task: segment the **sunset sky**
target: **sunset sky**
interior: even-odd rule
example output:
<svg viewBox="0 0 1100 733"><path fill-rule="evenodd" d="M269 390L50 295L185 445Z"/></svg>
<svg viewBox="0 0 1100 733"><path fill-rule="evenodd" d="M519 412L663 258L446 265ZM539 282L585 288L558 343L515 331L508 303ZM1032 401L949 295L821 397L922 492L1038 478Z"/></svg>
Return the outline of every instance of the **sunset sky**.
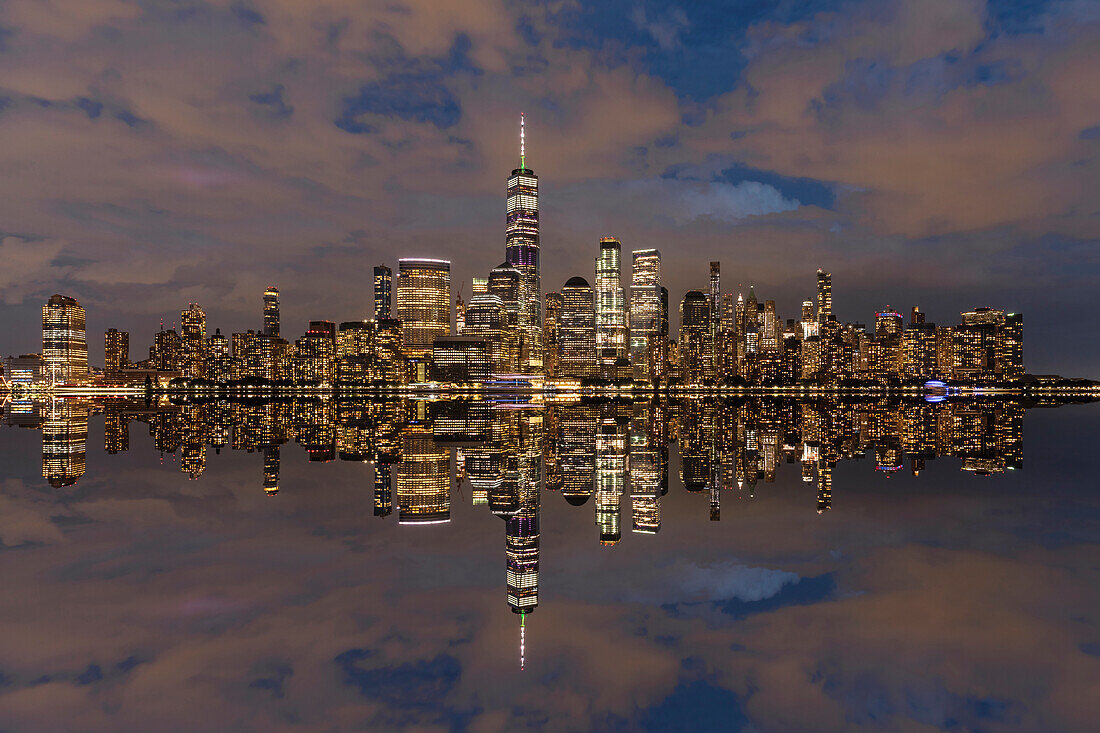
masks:
<svg viewBox="0 0 1100 733"><path fill-rule="evenodd" d="M311 319L352 320L370 316L369 268L405 255L451 258L455 288L504 260L505 178L518 162L518 114L527 113L528 164L540 175L543 291L557 290L570 275L591 276L599 236L617 235L625 250L658 247L673 302L707 281L709 259L722 261L724 288L776 299L782 317L796 316L820 266L834 273L834 308L841 320L872 322L874 308L921 306L937 323L956 323L960 310L986 304L1025 313L1025 364L1031 372L1100 377L1100 328L1096 314L1100 279L1100 3L943 0L686 3L288 0L6 0L0 14L0 354L39 350L41 304L55 291L73 296L86 307L93 364L101 362L105 328L130 330L132 358L141 358L161 318L174 323L188 302L197 301L224 332L260 327L262 289L274 283L282 292L284 333L293 339Z"/></svg>

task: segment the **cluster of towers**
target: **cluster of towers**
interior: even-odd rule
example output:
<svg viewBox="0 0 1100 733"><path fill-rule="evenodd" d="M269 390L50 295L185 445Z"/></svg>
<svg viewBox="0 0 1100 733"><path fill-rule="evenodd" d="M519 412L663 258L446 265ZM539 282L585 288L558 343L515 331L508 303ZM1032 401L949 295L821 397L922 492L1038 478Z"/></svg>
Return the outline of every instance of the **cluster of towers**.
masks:
<svg viewBox="0 0 1100 733"><path fill-rule="evenodd" d="M400 385L429 382L454 385L529 384L547 378L601 383L688 386L834 384L939 378L977 382L1018 379L1023 376L1022 315L988 307L966 312L957 326L935 326L915 307L909 325L889 306L876 314L873 331L861 323L842 323L833 315L831 274L818 269L816 299L803 302L799 319L780 319L774 300L760 300L751 286L747 296L722 291L720 262L710 262L709 288L688 291L680 302L678 339L669 330L669 292L661 280L661 252L653 248L632 251L629 287L623 287L623 246L614 236L599 239L592 282L582 276L570 277L559 291L543 294L541 284L538 177L525 163L525 120L521 114L519 164L508 177L506 193L505 260L482 277L473 277L470 301L452 300L451 262L432 258L399 258L396 272L384 264L374 268L374 319L357 321L311 321L304 334L292 342L281 336L279 293L273 286L263 293L263 329L208 334L206 312L193 302L180 312L179 329L160 327L147 358L131 362L129 334L112 328L106 332L103 380L109 384L179 380L186 384L260 381L296 385ZM43 308L42 353L9 360L11 374L58 383L97 380L88 367L84 309L70 297L55 294Z"/></svg>

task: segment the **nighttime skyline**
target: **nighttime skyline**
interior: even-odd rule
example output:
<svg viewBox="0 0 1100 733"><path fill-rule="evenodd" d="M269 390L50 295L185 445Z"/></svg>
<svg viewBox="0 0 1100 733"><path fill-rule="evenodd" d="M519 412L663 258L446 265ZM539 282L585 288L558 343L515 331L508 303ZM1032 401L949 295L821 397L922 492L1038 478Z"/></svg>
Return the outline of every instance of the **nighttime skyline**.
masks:
<svg viewBox="0 0 1100 733"><path fill-rule="evenodd" d="M144 335L194 301L227 331L253 327L255 293L276 282L285 301L283 321L299 333L312 320L369 318L372 303L361 285L391 255L450 259L454 285L464 286L500 261L502 177L517 165L517 115L526 112L528 164L540 174L541 278L555 287L591 269L592 245L602 236L616 236L626 251L657 247L664 255L663 281L673 294L707 287L705 262L721 260L726 289L746 291L750 284L792 308L807 298L806 271L822 267L842 282L835 310L856 319L889 303L921 304L936 320L983 304L1028 314L1028 368L1034 372L1097 376L1091 289L1095 281L1097 100L1093 87L1096 13L1088 3L768 4L694 7L464 4L440 9L429 3L362 8L337 4L99 3L7 3L0 12L4 151L0 163L11 174L0 212L4 264L0 352L33 351L38 308L54 293L70 294L89 310L91 334L114 328ZM92 360L100 363L102 343L91 340Z"/></svg>
<svg viewBox="0 0 1100 733"><path fill-rule="evenodd" d="M0 0L0 588L0 731L111 733L162 731L740 732L1093 731L1100 666L1100 499L1093 446L1100 443L1100 4L1093 0L535 0Z"/></svg>

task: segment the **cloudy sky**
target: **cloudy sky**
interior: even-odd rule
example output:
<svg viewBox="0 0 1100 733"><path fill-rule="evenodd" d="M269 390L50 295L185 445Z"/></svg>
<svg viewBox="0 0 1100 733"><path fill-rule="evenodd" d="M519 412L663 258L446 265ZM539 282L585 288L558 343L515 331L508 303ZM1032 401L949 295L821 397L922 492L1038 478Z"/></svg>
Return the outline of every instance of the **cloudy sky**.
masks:
<svg viewBox="0 0 1100 733"><path fill-rule="evenodd" d="M870 321L875 307L921 305L936 322L954 322L960 309L987 304L1025 312L1028 369L1100 377L1100 333L1093 314L1100 275L1100 83L1100 7L1096 3L993 0L713 2L510 3L499 0L362 2L345 0L6 0L0 14L0 353L37 350L40 305L54 291L72 295L88 308L93 362L101 360L103 329L126 328L138 358L162 316L172 323L189 300L199 302L223 331L259 327L261 290L273 283L283 292L284 331L294 336L313 318L344 320L369 316L368 268L406 255L452 258L456 286L503 260L505 178L517 162L517 115L528 113L529 164L541 175L544 291L575 274L590 276L598 237L618 235L626 249L659 247L673 299L706 282L708 260L721 259L727 291L752 283L793 317L819 266L834 272L835 309L844 320Z"/></svg>

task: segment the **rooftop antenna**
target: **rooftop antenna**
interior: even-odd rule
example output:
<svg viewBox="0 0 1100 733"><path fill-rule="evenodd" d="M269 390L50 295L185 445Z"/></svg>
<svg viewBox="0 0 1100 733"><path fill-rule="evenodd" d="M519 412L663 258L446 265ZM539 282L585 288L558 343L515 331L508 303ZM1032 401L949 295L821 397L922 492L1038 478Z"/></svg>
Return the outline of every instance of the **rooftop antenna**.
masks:
<svg viewBox="0 0 1100 733"><path fill-rule="evenodd" d="M525 671L525 618L526 612L521 610L520 619L521 617L520 634L520 667L521 671Z"/></svg>
<svg viewBox="0 0 1100 733"><path fill-rule="evenodd" d="M520 168L525 169L525 114L521 111L520 140L520 161L521 163Z"/></svg>

